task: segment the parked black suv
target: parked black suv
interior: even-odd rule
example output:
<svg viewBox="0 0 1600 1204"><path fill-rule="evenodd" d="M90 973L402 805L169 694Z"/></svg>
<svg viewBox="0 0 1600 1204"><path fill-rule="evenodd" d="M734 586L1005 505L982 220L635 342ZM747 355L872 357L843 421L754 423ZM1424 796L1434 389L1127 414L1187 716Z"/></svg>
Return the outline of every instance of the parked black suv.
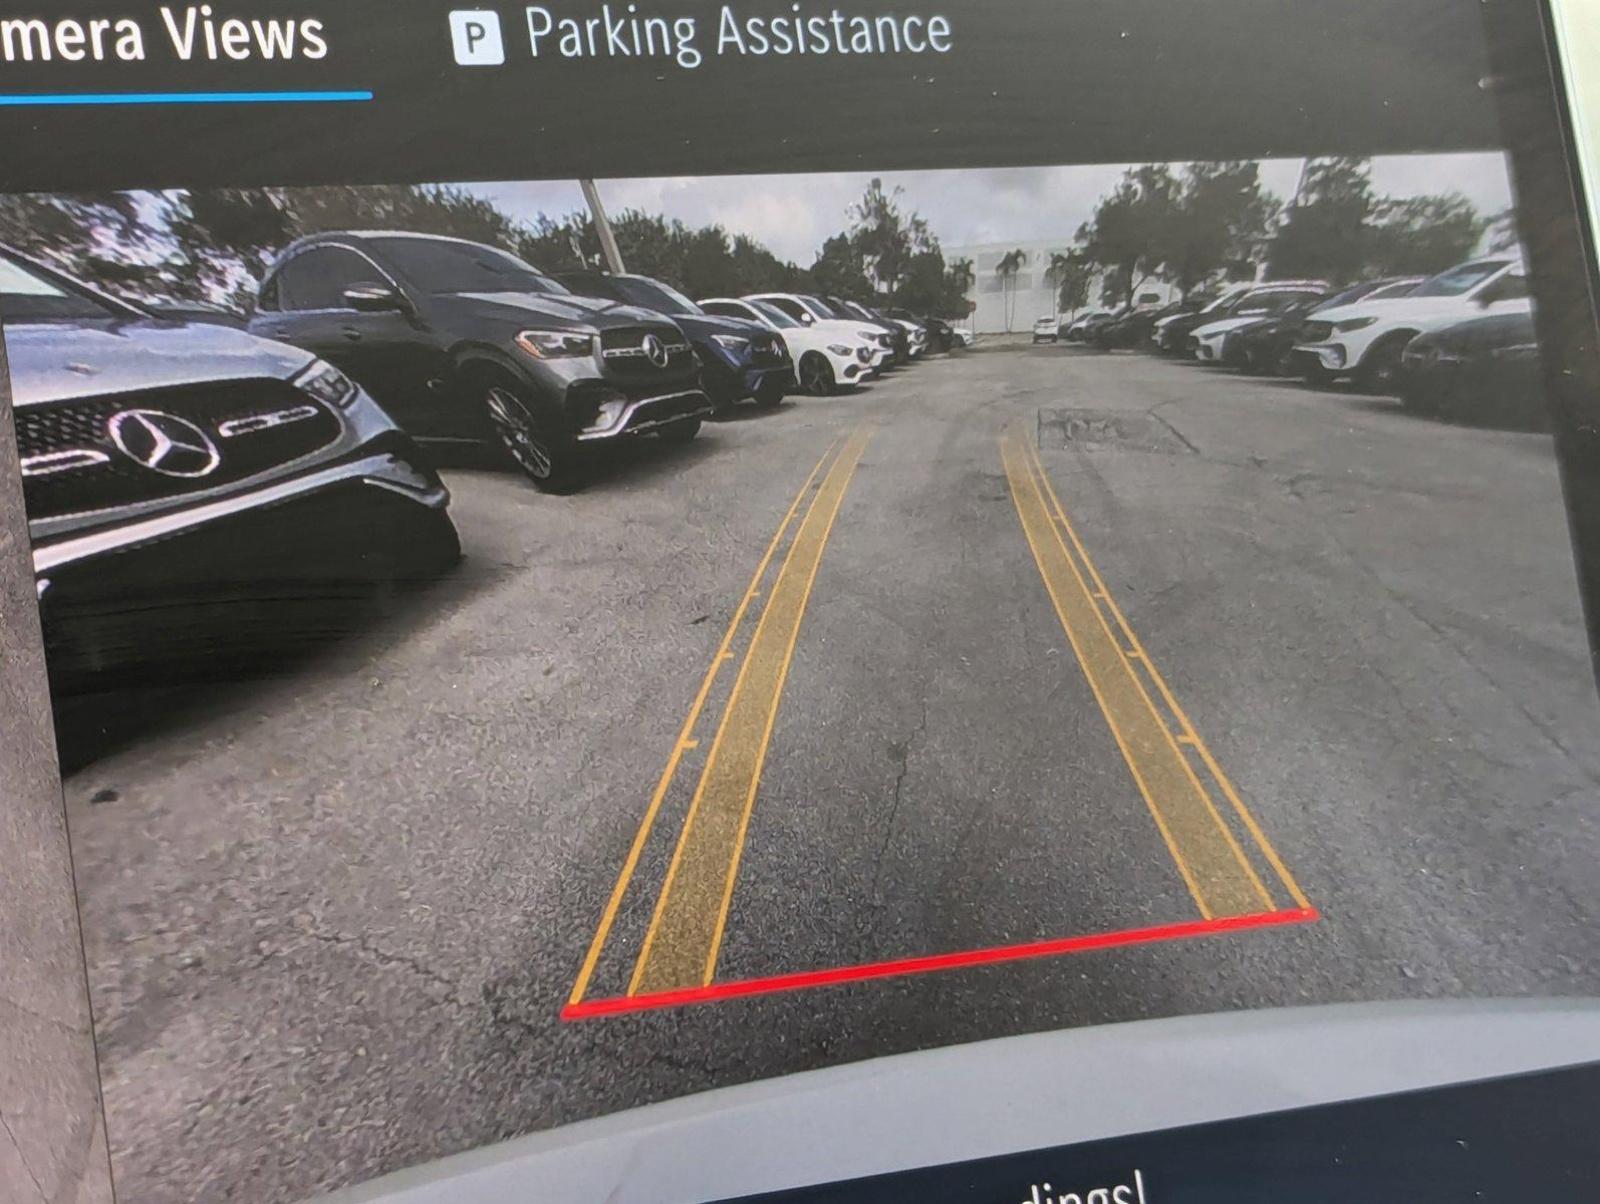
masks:
<svg viewBox="0 0 1600 1204"><path fill-rule="evenodd" d="M820 299L837 318L848 321L860 321L874 326L891 338L891 363L899 365L908 363L911 358L911 339L908 330L901 324L880 315L861 304L835 295L826 295Z"/></svg>
<svg viewBox="0 0 1600 1204"><path fill-rule="evenodd" d="M957 339L953 328L948 321L941 318L929 316L921 319L928 332L930 350L940 352L950 352L957 344Z"/></svg>
<svg viewBox="0 0 1600 1204"><path fill-rule="evenodd" d="M192 677L273 637L310 640L329 627L327 605L390 582L433 575L457 560L460 546L447 512L449 494L413 444L362 390L336 368L306 352L223 326L164 320L95 291L10 249L0 247L0 317L5 321L14 413L35 574L52 674L64 693L86 678L98 689L119 672L139 671L139 680Z"/></svg>
<svg viewBox="0 0 1600 1204"><path fill-rule="evenodd" d="M692 300L670 286L647 276L631 274L614 275L597 272L562 273L561 280L573 291L637 306L669 316L687 335L702 366L702 386L722 414L738 401L753 397L763 407L778 406L786 392L795 388L794 366L780 337L754 322L709 314Z"/></svg>
<svg viewBox="0 0 1600 1204"><path fill-rule="evenodd" d="M570 492L584 481L586 445L653 432L671 440L691 440L713 407L700 386L695 358L682 331L658 314L606 300L575 296L559 283L503 250L470 241L392 231L322 233L293 243L272 266L261 288L250 331L309 349L350 373L408 431L423 439L498 441L541 490Z"/></svg>

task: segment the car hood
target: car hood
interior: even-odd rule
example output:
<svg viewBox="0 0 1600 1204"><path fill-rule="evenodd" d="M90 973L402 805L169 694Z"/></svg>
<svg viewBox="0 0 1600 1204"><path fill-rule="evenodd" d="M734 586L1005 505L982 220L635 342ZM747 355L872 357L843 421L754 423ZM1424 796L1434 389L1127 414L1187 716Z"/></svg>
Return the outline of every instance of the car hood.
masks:
<svg viewBox="0 0 1600 1204"><path fill-rule="evenodd" d="M846 338L853 342L863 341L863 334L867 335L868 340L875 340L877 335L887 332L877 328L875 324L860 320L826 319L819 319L803 329L825 333L831 338Z"/></svg>
<svg viewBox="0 0 1600 1204"><path fill-rule="evenodd" d="M437 300L481 310L486 308L499 311L506 317L528 316L585 327L607 327L644 321L661 321L665 317L657 312L605 299L571 295L517 292L490 292L440 295Z"/></svg>
<svg viewBox="0 0 1600 1204"><path fill-rule="evenodd" d="M214 381L269 377L287 379L304 369L314 358L309 352L259 338L233 328L204 323L193 324L142 319L119 319L91 322L7 323L5 337L14 402L18 408L68 399L150 390Z"/></svg>
<svg viewBox="0 0 1600 1204"><path fill-rule="evenodd" d="M1396 298L1354 303L1318 312L1312 320L1334 323L1361 318L1375 318L1381 322L1439 322L1472 318L1490 313L1517 312L1530 304L1524 300L1520 305L1510 301L1497 303L1492 311L1466 297L1450 297Z"/></svg>
<svg viewBox="0 0 1600 1204"><path fill-rule="evenodd" d="M768 328L748 320L724 316L708 315L671 315L671 319L692 338L708 338L717 334L730 334L747 338L774 334Z"/></svg>

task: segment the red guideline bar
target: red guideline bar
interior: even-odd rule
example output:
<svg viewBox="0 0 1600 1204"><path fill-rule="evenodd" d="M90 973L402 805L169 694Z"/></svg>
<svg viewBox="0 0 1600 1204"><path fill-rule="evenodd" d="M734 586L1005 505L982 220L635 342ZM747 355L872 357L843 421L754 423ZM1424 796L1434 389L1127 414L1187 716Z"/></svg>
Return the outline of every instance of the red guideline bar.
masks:
<svg viewBox="0 0 1600 1204"><path fill-rule="evenodd" d="M853 982L1184 939L1243 930L1317 921L1320 917L1314 907L1196 921L957 952L778 975L642 995L605 998L568 1005L561 1014L563 1020L572 1021Z"/></svg>

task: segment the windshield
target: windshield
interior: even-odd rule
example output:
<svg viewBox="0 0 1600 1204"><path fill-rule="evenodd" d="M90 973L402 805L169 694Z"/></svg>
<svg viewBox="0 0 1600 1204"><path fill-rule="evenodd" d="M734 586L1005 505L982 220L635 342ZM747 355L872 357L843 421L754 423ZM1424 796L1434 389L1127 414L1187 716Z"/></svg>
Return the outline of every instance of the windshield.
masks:
<svg viewBox="0 0 1600 1204"><path fill-rule="evenodd" d="M756 301L748 303L760 313L763 318L779 329L799 328L802 324L771 303L762 301Z"/></svg>
<svg viewBox="0 0 1600 1204"><path fill-rule="evenodd" d="M1320 293L1308 292L1279 292L1263 293L1248 297L1242 302L1235 312L1238 316L1265 315L1279 314L1318 298Z"/></svg>
<svg viewBox="0 0 1600 1204"><path fill-rule="evenodd" d="M1211 313L1228 309L1232 307L1248 294L1242 291L1225 294L1215 299L1198 311L1201 314Z"/></svg>
<svg viewBox="0 0 1600 1204"><path fill-rule="evenodd" d="M1409 295L1416 298L1458 296L1466 293L1507 266L1508 260L1489 260L1463 264L1436 275L1416 286Z"/></svg>
<svg viewBox="0 0 1600 1204"><path fill-rule="evenodd" d="M71 288L19 261L0 256L0 317L11 322L125 318L133 315L107 304L86 292Z"/></svg>
<svg viewBox="0 0 1600 1204"><path fill-rule="evenodd" d="M836 304L831 304L815 296L806 296L801 299L809 304L814 313L821 318L836 320L854 320L857 316Z"/></svg>
<svg viewBox="0 0 1600 1204"><path fill-rule="evenodd" d="M569 292L559 283L507 252L474 243L406 237L373 237L370 244L405 276L426 292L437 294L524 292L564 295Z"/></svg>
<svg viewBox="0 0 1600 1204"><path fill-rule="evenodd" d="M1366 295L1368 299L1379 300L1414 295L1421 282L1416 280L1408 280L1389 283L1371 291Z"/></svg>
<svg viewBox="0 0 1600 1204"><path fill-rule="evenodd" d="M693 316L705 314L700 306L683 294L659 281L642 277L618 276L611 279L612 286L630 303L668 315Z"/></svg>

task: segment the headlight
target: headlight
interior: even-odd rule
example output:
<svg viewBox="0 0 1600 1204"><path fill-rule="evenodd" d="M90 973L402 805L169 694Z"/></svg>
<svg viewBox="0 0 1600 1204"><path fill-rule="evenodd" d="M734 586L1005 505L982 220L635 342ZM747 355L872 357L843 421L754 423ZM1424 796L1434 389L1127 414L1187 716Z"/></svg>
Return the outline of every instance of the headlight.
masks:
<svg viewBox="0 0 1600 1204"><path fill-rule="evenodd" d="M1363 329L1372 325L1379 319L1375 317L1364 317L1335 323L1334 330L1341 333L1354 331Z"/></svg>
<svg viewBox="0 0 1600 1204"><path fill-rule="evenodd" d="M578 334L563 331L527 330L516 335L515 343L524 351L535 358L545 359L574 357L593 354L594 335Z"/></svg>
<svg viewBox="0 0 1600 1204"><path fill-rule="evenodd" d="M750 340L742 336L726 334L717 334L712 336L713 340L720 346L731 353L741 354L750 346Z"/></svg>
<svg viewBox="0 0 1600 1204"><path fill-rule="evenodd" d="M839 356L848 356L852 354L851 347L841 344L828 345L827 350L833 354Z"/></svg>
<svg viewBox="0 0 1600 1204"><path fill-rule="evenodd" d="M319 401L341 408L347 407L356 397L358 390L354 382L332 364L319 360L311 365L294 380L294 386Z"/></svg>
<svg viewBox="0 0 1600 1204"><path fill-rule="evenodd" d="M874 342L878 336L876 332L868 331L857 331L857 337L869 343Z"/></svg>

